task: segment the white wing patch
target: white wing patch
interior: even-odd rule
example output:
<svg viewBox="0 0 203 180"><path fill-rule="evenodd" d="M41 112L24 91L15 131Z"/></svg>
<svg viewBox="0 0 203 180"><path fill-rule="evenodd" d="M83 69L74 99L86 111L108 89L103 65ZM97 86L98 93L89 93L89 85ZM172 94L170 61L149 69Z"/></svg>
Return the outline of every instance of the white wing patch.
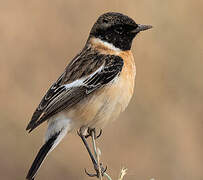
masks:
<svg viewBox="0 0 203 180"><path fill-rule="evenodd" d="M85 80L86 80L93 77L96 73L100 72L104 67L104 65L101 66L94 72L88 76L87 77Z"/></svg>
<svg viewBox="0 0 203 180"><path fill-rule="evenodd" d="M70 83L65 85L66 90L67 89L75 87L83 86L84 84L84 80L87 78L82 78L77 80L76 80Z"/></svg>
<svg viewBox="0 0 203 180"><path fill-rule="evenodd" d="M101 66L94 72L86 77L79 79L76 80L68 84L64 85L66 89L77 87L81 86L85 86L86 84L84 82L89 79L93 77L96 73L100 72L104 67L104 65Z"/></svg>

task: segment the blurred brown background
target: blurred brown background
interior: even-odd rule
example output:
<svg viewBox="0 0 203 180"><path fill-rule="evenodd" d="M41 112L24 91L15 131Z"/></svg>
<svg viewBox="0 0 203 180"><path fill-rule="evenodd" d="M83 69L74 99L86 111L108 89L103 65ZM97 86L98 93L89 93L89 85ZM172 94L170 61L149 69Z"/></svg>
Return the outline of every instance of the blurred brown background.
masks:
<svg viewBox="0 0 203 180"><path fill-rule="evenodd" d="M47 89L62 72L65 66L79 51L84 45L91 27L99 15L108 11L115 11L127 14L139 23L154 25L154 29L140 34L133 43L133 50L137 66L136 92L127 110L120 116L119 120L105 128L103 135L99 140L99 146L102 151L102 161L108 165L108 173L116 180L121 167L124 166L128 168L128 173L124 180L148 180L153 177L157 180L203 180L203 174L203 131L202 112L203 86L202 78L203 74L203 34L203 26L202 15L203 1L175 0L166 1L158 0L151 1L145 0L112 1L108 0L99 1L93 0L59 0L55 1L49 0L36 0L6 1L0 0L0 93L1 97L0 106L0 179L8 180L12 179L23 180L37 152L42 144L46 123L29 135L25 130L26 126L33 112ZM39 172L37 179L71 179L76 180L89 179L82 170L86 167L90 172L92 168L88 155L79 138L75 134L71 134L54 150L46 160Z"/></svg>

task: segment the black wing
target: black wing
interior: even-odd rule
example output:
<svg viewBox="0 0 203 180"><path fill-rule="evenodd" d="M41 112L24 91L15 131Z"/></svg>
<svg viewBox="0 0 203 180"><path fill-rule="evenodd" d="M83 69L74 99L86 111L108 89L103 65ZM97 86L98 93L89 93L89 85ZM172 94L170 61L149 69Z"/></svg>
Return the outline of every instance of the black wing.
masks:
<svg viewBox="0 0 203 180"><path fill-rule="evenodd" d="M123 66L123 61L121 57L112 55L100 55L98 60L101 64L94 72L84 77L80 77L80 79L85 78L82 84L78 86L67 86L67 83L62 80L67 79L67 72L61 75L59 79L54 83L43 98L41 102L36 110L33 115L31 120L28 125L26 129L30 132L43 122L58 112L59 112L66 108L66 110L70 109L73 106L92 93L96 90L109 83L117 77L121 71ZM91 68L95 69L95 67L91 67L87 66L86 68ZM98 63L95 63L95 66L98 66Z"/></svg>

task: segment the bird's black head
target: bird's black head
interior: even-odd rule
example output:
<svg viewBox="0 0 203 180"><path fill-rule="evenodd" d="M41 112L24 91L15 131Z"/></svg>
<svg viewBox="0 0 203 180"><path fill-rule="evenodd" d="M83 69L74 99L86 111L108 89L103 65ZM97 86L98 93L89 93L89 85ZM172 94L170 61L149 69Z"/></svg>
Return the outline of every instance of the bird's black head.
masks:
<svg viewBox="0 0 203 180"><path fill-rule="evenodd" d="M90 34L90 38L95 37L101 39L101 40L112 44L117 48L121 49L122 50L130 50L132 43L133 38L141 31L146 30L152 28L152 26L148 25L144 25L136 24L134 20L127 16L120 13L110 12L109 12L100 16L92 28Z"/></svg>

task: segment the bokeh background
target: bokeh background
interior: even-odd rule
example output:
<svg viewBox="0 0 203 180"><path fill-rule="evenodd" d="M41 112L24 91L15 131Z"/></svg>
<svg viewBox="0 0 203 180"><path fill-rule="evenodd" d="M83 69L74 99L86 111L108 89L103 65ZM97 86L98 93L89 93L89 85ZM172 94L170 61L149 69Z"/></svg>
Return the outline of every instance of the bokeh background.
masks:
<svg viewBox="0 0 203 180"><path fill-rule="evenodd" d="M108 172L115 180L122 166L129 168L125 180L148 180L152 178L159 180L203 180L203 123L202 119L203 115L203 80L203 45L203 25L202 16L203 0L172 0L168 1L158 0L151 1L147 0L101 0L71 0L36 0L6 1L0 0L0 121L0 179L7 180L13 179L18 180L24 179L33 159L42 144L46 123L29 135L25 130L26 126L33 112L47 89L62 72L67 64L83 47L91 27L99 15L108 11L115 11L127 14L139 23L154 25L154 29L140 34L133 43L133 51L137 67L136 92L127 110L120 116L119 120L106 127L102 137L98 141L102 154L102 161L108 165ZM75 180L90 179L83 171L85 166L89 171L93 169L86 151L77 135L71 134L49 155L39 172L37 179L47 179L51 180L58 179L71 179Z"/></svg>

